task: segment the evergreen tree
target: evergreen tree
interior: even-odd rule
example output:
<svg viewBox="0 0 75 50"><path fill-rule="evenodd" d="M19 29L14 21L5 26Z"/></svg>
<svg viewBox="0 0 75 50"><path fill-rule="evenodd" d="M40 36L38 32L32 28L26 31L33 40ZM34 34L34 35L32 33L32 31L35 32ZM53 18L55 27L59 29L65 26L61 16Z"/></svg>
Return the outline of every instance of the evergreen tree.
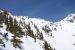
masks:
<svg viewBox="0 0 75 50"><path fill-rule="evenodd" d="M16 36L13 36L13 39L10 41L13 42L13 45L16 49L17 47L21 49L22 49L21 45L22 41L20 39L16 39Z"/></svg>
<svg viewBox="0 0 75 50"><path fill-rule="evenodd" d="M5 44L3 44L3 47L5 47Z"/></svg>
<svg viewBox="0 0 75 50"><path fill-rule="evenodd" d="M31 37L34 38L33 30L31 30Z"/></svg>
<svg viewBox="0 0 75 50"><path fill-rule="evenodd" d="M21 27L19 25L18 27L18 32L20 36L25 35L25 33L23 32Z"/></svg>
<svg viewBox="0 0 75 50"><path fill-rule="evenodd" d="M43 35L41 31L41 33L39 32L38 31L36 36L39 40L43 40Z"/></svg>
<svg viewBox="0 0 75 50"><path fill-rule="evenodd" d="M58 29L54 28L55 31L58 31L56 30Z"/></svg>
<svg viewBox="0 0 75 50"><path fill-rule="evenodd" d="M44 49L47 50L53 50L49 44L48 44L46 40L44 44Z"/></svg>
<svg viewBox="0 0 75 50"><path fill-rule="evenodd" d="M17 25L18 21L17 23L16 18L14 18L14 23L13 28L13 32L15 36L19 35L18 28L18 23Z"/></svg>
<svg viewBox="0 0 75 50"><path fill-rule="evenodd" d="M4 14L7 15L8 15L8 13L5 9L4 11Z"/></svg>
<svg viewBox="0 0 75 50"><path fill-rule="evenodd" d="M50 30L48 26L46 26L41 29L44 30L46 34L47 33L48 33L52 31L53 30Z"/></svg>
<svg viewBox="0 0 75 50"><path fill-rule="evenodd" d="M26 36L27 38L27 35L33 38L34 38L33 29L32 31L29 23L27 26Z"/></svg>
<svg viewBox="0 0 75 50"><path fill-rule="evenodd" d="M40 40L43 40L43 36L42 31L40 35Z"/></svg>
<svg viewBox="0 0 75 50"><path fill-rule="evenodd" d="M8 16L5 20L5 23L7 26L8 22Z"/></svg>
<svg viewBox="0 0 75 50"><path fill-rule="evenodd" d="M54 50L56 50L55 47Z"/></svg>
<svg viewBox="0 0 75 50"><path fill-rule="evenodd" d="M5 23L7 26L6 30L9 31L10 22L8 16L5 21Z"/></svg>
<svg viewBox="0 0 75 50"><path fill-rule="evenodd" d="M4 43L2 39L0 39L0 44L3 44Z"/></svg>
<svg viewBox="0 0 75 50"><path fill-rule="evenodd" d="M34 26L37 30L37 27L34 23Z"/></svg>
<svg viewBox="0 0 75 50"><path fill-rule="evenodd" d="M39 31L38 27L34 24L35 29L36 27L37 32L39 32Z"/></svg>
<svg viewBox="0 0 75 50"><path fill-rule="evenodd" d="M73 19L71 19L67 21L71 22L69 23L74 23Z"/></svg>
<svg viewBox="0 0 75 50"><path fill-rule="evenodd" d="M35 43L36 41L36 35L35 33L34 37Z"/></svg>
<svg viewBox="0 0 75 50"><path fill-rule="evenodd" d="M3 36L6 40L8 40L8 36L7 38L8 34L9 33L5 33Z"/></svg>
<svg viewBox="0 0 75 50"><path fill-rule="evenodd" d="M14 35L15 35L19 37L23 37L21 36L26 34L23 32L21 27L19 26L18 25L18 21L17 23L16 19L14 19L14 28L13 26L14 30Z"/></svg>
<svg viewBox="0 0 75 50"><path fill-rule="evenodd" d="M26 39L27 37L27 32L26 34Z"/></svg>
<svg viewBox="0 0 75 50"><path fill-rule="evenodd" d="M13 32L13 19L10 15L9 20L9 25L8 23L9 30L12 34Z"/></svg>
<svg viewBox="0 0 75 50"><path fill-rule="evenodd" d="M50 36L52 36L52 31L51 34Z"/></svg>

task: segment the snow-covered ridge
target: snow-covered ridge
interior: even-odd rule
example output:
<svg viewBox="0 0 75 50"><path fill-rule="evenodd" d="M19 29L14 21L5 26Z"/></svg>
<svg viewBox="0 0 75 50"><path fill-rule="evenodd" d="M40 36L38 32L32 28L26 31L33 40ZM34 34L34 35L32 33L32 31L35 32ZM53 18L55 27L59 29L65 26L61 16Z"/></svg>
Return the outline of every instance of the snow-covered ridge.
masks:
<svg viewBox="0 0 75 50"><path fill-rule="evenodd" d="M3 50L75 50L75 45L74 47L75 43L75 32L74 34L75 28L74 30L75 26L75 14L70 14L65 18L62 20L58 22L52 23L54 22L47 21L43 19L31 18L30 18L27 16L15 16L13 15L9 12L5 12L5 13L1 10L0 9L1 14L0 12L0 49ZM15 40L17 40L16 42L15 44ZM2 18L3 16L4 18ZM10 28L9 26L10 24ZM4 16L5 14L5 17ZM7 19L9 20L6 20Z"/></svg>

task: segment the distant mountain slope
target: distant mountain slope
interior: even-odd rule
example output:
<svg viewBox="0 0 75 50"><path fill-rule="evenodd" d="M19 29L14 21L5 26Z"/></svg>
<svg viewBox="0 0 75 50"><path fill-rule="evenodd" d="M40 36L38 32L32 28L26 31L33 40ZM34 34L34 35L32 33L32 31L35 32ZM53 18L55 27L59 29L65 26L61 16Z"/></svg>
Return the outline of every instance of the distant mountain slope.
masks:
<svg viewBox="0 0 75 50"><path fill-rule="evenodd" d="M75 32L74 34L75 30L75 14L70 14L64 19L58 22L53 23L53 22L43 20L45 19L30 18L27 16L15 16L13 15L9 12L4 10L0 10L0 50L75 50Z"/></svg>

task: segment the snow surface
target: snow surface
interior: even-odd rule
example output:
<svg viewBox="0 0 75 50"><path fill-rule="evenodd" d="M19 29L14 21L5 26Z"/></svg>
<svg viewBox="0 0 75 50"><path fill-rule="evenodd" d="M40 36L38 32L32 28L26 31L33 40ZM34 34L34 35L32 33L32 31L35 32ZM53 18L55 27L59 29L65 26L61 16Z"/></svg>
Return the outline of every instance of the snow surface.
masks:
<svg viewBox="0 0 75 50"><path fill-rule="evenodd" d="M73 45L75 42L75 38L74 40L75 37L73 37L73 34L75 34L75 24L67 23L63 23L62 25L62 29L57 28L59 29L57 30L59 31L53 32L54 36L54 45L56 49L57 50L75 50L75 46Z"/></svg>

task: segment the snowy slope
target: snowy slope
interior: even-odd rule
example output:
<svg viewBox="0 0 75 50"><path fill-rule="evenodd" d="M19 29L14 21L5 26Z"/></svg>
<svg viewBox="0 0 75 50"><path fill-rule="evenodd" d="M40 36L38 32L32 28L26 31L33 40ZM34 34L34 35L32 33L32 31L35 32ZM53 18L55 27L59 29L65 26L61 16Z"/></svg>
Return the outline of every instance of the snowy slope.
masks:
<svg viewBox="0 0 75 50"><path fill-rule="evenodd" d="M7 25L3 22L1 25L4 27L0 27L0 40L1 38L5 45L5 48L3 44L0 44L0 50L75 50L75 14L70 14L65 18L62 20L58 22L52 23L54 22L47 21L43 19L31 18L30 18L27 16L15 16L10 14L12 13L7 13L9 14L8 17L10 17L11 15L12 18L17 20L18 24L22 29L23 32L25 32L25 37L23 34L23 37L17 37L17 39L19 39L24 43L21 44L22 48L23 49L17 48L19 47L16 48L14 47L12 41L11 43L11 39L13 39L14 34L11 33L11 31L7 31L6 29L8 25ZM37 36L39 37L35 36L38 38L36 38L36 42L35 43L35 38L29 35L26 36L26 33L27 29L23 27L27 27L29 25L31 29L32 30L34 35L39 35ZM51 49L44 48L47 46L43 46L45 45L45 40L47 42L49 46L48 47L49 48ZM8 33L8 37L7 35L8 40L5 40L7 39L3 36L7 33ZM41 35L42 37L41 32L43 35L43 39L39 39L42 38ZM0 13L3 13L2 9L1 11L0 9ZM18 23L22 22L21 23L21 24Z"/></svg>
<svg viewBox="0 0 75 50"><path fill-rule="evenodd" d="M24 36L23 38L19 38L23 41L22 47L23 45L23 50L45 50L40 46L43 45L43 43L42 45L43 41L37 40L36 44L34 40L34 39L28 36L28 38L27 38ZM1 40L2 38L3 40L6 45L6 47L3 47L3 45L0 45L0 50L21 50L18 48L14 48L12 45L11 41L10 40L11 40L13 35L9 32L8 33L8 38L9 40L7 42L6 39L5 40L3 36L1 37L0 35ZM7 32L4 27L6 26L4 24L3 28L0 28L0 33L2 33L3 34Z"/></svg>
<svg viewBox="0 0 75 50"><path fill-rule="evenodd" d="M60 23L62 28L60 30L60 27L56 28L59 30L55 32L54 30L53 34L55 38L54 39L55 43L54 41L54 45L56 49L57 50L75 50L75 45L74 47L75 41L75 37L72 35L75 35L75 19L74 21L75 14L71 14L69 15L63 20L59 22L58 22L60 26ZM70 20L71 20L72 18L73 22L74 23L67 21ZM71 16L70 17L70 15L71 15Z"/></svg>

